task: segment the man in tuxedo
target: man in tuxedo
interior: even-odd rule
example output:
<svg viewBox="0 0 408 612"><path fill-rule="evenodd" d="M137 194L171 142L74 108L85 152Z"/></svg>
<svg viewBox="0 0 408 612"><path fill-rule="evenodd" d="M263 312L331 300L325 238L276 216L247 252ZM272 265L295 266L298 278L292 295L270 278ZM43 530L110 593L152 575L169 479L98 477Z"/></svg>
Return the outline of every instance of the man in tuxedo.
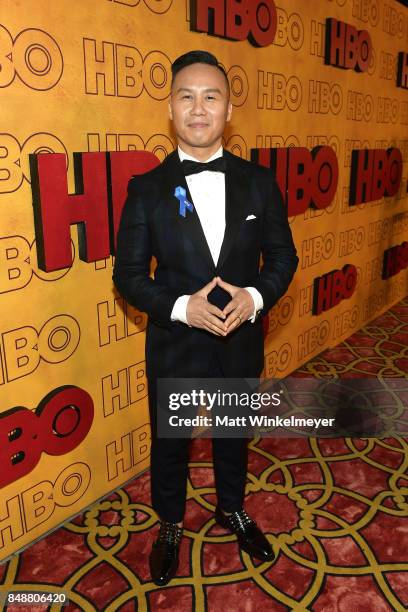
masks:
<svg viewBox="0 0 408 612"><path fill-rule="evenodd" d="M150 554L150 568L153 582L165 585L176 573L186 498L189 439L157 438L157 378L259 377L264 366L262 318L286 291L297 268L298 260L281 194L269 170L235 156L222 148L222 139L225 123L230 120L232 110L227 76L212 53L192 51L179 57L172 65L172 81L169 112L179 147L153 170L130 179L117 237L117 249L113 277L115 285L127 302L148 314L146 341L146 361L152 434L151 457L151 482L152 504L160 519L159 534ZM215 521L237 535L239 546L251 555L265 561L274 560L274 553L268 540L243 508L247 467L247 438L220 439L213 437L212 442L217 502ZM158 262L152 279L149 274L152 255Z"/></svg>

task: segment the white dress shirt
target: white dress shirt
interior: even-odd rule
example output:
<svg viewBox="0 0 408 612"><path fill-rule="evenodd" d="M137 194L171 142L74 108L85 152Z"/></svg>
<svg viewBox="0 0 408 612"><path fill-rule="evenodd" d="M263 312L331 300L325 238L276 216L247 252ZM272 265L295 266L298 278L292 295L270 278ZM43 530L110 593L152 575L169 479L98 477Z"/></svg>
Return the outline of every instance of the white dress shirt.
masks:
<svg viewBox="0 0 408 612"><path fill-rule="evenodd" d="M215 265L217 264L225 232L225 176L224 172L205 171L186 176L186 181L207 242ZM190 295L182 295L175 301L171 315L171 321L180 321L188 325L186 314L187 306ZM263 307L263 299L258 290L253 287L245 287L252 296L254 304L254 312L248 319L254 322L257 311ZM178 146L178 152L181 162L185 159L196 161L201 161L187 154ZM223 150L222 145L212 156L204 162L208 162L222 156Z"/></svg>

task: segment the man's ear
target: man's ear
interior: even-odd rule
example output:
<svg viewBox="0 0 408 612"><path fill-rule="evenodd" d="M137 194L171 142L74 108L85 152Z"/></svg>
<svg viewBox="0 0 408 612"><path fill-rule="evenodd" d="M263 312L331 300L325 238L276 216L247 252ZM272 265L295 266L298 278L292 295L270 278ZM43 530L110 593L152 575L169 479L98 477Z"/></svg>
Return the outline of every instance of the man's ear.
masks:
<svg viewBox="0 0 408 612"><path fill-rule="evenodd" d="M168 102L168 111L170 120L174 119L173 118L171 103L171 97Z"/></svg>
<svg viewBox="0 0 408 612"><path fill-rule="evenodd" d="M230 100L228 103L227 115L226 120L227 122L230 121L232 112L232 104Z"/></svg>

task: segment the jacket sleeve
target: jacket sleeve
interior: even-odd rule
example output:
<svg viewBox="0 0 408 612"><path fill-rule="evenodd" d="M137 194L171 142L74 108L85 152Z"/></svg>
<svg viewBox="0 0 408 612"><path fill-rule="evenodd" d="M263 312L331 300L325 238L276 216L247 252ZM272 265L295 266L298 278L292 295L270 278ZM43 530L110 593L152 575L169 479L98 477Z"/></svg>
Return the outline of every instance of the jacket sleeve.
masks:
<svg viewBox="0 0 408 612"><path fill-rule="evenodd" d="M180 294L159 283L150 276L150 269L152 254L152 245L148 219L146 198L138 187L139 177L130 180L128 187L128 195L122 211L117 237L116 253L112 279L118 291L127 302L142 312L146 312L150 319L163 326L168 327L174 326L170 318L174 303Z"/></svg>
<svg viewBox="0 0 408 612"><path fill-rule="evenodd" d="M264 304L260 314L264 316L287 290L297 268L299 260L297 254L287 216L286 210L280 190L275 180L269 174L268 179L270 195L266 205L262 237L262 256L263 262L258 279L253 286L259 291L262 296Z"/></svg>

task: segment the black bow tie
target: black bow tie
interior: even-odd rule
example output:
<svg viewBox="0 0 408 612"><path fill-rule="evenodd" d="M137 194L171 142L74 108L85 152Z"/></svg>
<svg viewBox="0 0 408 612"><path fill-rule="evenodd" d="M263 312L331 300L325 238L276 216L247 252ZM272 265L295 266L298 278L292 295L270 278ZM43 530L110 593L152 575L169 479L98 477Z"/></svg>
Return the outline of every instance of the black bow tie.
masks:
<svg viewBox="0 0 408 612"><path fill-rule="evenodd" d="M216 171L225 173L226 169L225 157L219 157L209 162L198 162L191 160L183 160L182 163L183 171L186 176L189 175L206 171Z"/></svg>

